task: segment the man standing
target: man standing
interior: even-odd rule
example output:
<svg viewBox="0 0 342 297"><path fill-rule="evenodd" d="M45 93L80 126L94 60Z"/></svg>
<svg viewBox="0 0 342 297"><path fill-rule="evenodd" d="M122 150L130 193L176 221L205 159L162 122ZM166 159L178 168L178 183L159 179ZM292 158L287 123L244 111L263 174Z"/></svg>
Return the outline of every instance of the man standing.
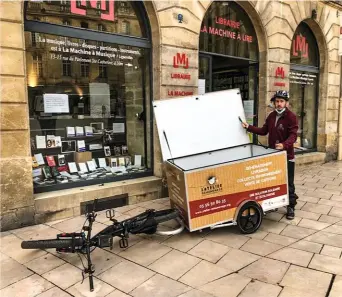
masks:
<svg viewBox="0 0 342 297"><path fill-rule="evenodd" d="M294 145L297 138L298 122L296 115L287 108L287 104L289 100L289 95L287 91L277 91L270 101L275 105L275 110L269 114L262 128L252 126L245 122L241 125L249 132L259 135L268 135L268 146L271 148L287 151L288 167L288 176L289 198L289 205L287 208L287 213L286 217L290 220L294 219L295 213L294 214L295 205L297 204L296 200L298 197L295 193L294 176L295 168Z"/></svg>

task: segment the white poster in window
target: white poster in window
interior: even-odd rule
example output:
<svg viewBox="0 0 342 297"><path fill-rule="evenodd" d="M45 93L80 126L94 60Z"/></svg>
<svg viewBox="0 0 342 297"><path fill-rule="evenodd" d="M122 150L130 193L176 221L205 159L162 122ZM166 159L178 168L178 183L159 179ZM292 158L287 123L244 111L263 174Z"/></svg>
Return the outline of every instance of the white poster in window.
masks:
<svg viewBox="0 0 342 297"><path fill-rule="evenodd" d="M45 162L42 154L40 153L38 154L34 154L34 156L39 166L40 165L45 165Z"/></svg>
<svg viewBox="0 0 342 297"><path fill-rule="evenodd" d="M205 86L206 80L204 79L199 79L198 82L198 95L204 95L205 93Z"/></svg>
<svg viewBox="0 0 342 297"><path fill-rule="evenodd" d="M140 155L135 155L134 158L134 166L137 167L141 167L142 161L142 156Z"/></svg>
<svg viewBox="0 0 342 297"><path fill-rule="evenodd" d="M69 104L68 95L64 94L45 94L43 95L44 103L44 112L47 113L69 113Z"/></svg>
<svg viewBox="0 0 342 297"><path fill-rule="evenodd" d="M34 169L32 172L32 176L34 177L38 177L42 175L42 168L36 168L38 169Z"/></svg>
<svg viewBox="0 0 342 297"><path fill-rule="evenodd" d="M70 173L73 173L78 172L77 166L75 162L69 162L68 165Z"/></svg>
<svg viewBox="0 0 342 297"><path fill-rule="evenodd" d="M94 161L93 160L91 161L87 161L87 165L90 171L95 171L96 169L96 167ZM80 164L82 164L81 162Z"/></svg>
<svg viewBox="0 0 342 297"><path fill-rule="evenodd" d="M113 132L116 133L124 133L125 131L125 124L123 123L113 123Z"/></svg>
<svg viewBox="0 0 342 297"><path fill-rule="evenodd" d="M106 168L107 167L106 160L105 158L98 158L99 163L99 167L102 168Z"/></svg>
<svg viewBox="0 0 342 297"><path fill-rule="evenodd" d="M95 118L102 118L100 117L106 118L110 116L110 88L109 84L105 83L90 83L89 85L90 101L90 115Z"/></svg>
<svg viewBox="0 0 342 297"><path fill-rule="evenodd" d="M252 125L253 124L254 106L254 100L245 100L247 101L243 101L244 109L247 123Z"/></svg>
<svg viewBox="0 0 342 297"><path fill-rule="evenodd" d="M37 135L36 138L36 147L37 149L46 148L46 138L45 136L41 136Z"/></svg>
<svg viewBox="0 0 342 297"><path fill-rule="evenodd" d="M86 173L84 172L88 172L88 169L86 163L78 163L78 165L80 169L80 171Z"/></svg>

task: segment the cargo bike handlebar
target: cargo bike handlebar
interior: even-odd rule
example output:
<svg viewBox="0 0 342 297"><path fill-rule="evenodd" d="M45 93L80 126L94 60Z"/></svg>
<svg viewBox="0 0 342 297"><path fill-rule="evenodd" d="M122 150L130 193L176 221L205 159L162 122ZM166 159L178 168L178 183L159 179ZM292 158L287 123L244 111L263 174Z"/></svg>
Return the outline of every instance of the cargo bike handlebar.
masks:
<svg viewBox="0 0 342 297"><path fill-rule="evenodd" d="M64 233L58 234L56 239L23 241L20 246L24 249L43 249L56 248L56 251L62 253L75 253L84 255L87 262L85 266L79 254L83 267L82 275L84 280L87 273L89 277L90 291L94 291L93 276L95 271L95 267L92 262L91 257L91 252L97 247L102 248L109 247L111 250L113 247L113 237L120 237L119 244L120 248L124 248L128 247L128 242L129 234L152 234L157 233L162 235L177 234L183 231L184 225L179 218L179 212L175 209L157 210L150 209L138 215L119 222L114 217L114 209L106 210L106 217L113 223L92 237L92 229L97 215L96 210L96 199L92 210L86 213L86 220L81 232L77 233ZM173 219L177 219L180 224L179 229L169 232L165 232L157 231L158 224Z"/></svg>

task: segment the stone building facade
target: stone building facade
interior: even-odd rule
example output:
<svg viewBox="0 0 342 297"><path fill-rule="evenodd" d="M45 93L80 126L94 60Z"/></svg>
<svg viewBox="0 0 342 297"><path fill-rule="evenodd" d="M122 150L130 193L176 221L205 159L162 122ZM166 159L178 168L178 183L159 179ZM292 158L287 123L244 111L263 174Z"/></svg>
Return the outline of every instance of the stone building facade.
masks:
<svg viewBox="0 0 342 297"><path fill-rule="evenodd" d="M279 89L292 89L294 94L291 103L301 117L302 132L299 152L307 152L297 156L298 164L336 160L337 150L341 66L339 54L340 18L340 6L333 1L228 1L224 2L200 1L163 1L142 1L145 19L139 20L146 23L149 29L151 58L148 62L150 69L147 79L145 113L151 113L150 101L196 94L201 86L206 92L229 88L237 76L228 76L233 72L232 67L245 69L246 101L253 101L252 120L256 124L262 125L268 112L268 105L272 93ZM96 183L51 191L35 193L32 172L32 158L29 92L28 42L26 8L23 1L5 1L0 1L1 53L0 71L1 87L0 129L1 141L1 218L2 230L80 214L80 203L96 198L113 197L123 194L127 195L126 203L145 201L167 195L162 183L163 175L162 159L156 127L153 121L153 133L146 132L145 138L152 151L146 159L150 159L152 173L143 177L115 180L100 186ZM128 137L134 148L134 139L141 137L143 129L133 120L134 115L140 111L133 108L134 97L128 105L132 108ZM233 31L239 32L241 26L243 34L239 37ZM236 48L231 52L224 52L231 48ZM137 91L133 84L131 92ZM258 138L264 144L266 139Z"/></svg>

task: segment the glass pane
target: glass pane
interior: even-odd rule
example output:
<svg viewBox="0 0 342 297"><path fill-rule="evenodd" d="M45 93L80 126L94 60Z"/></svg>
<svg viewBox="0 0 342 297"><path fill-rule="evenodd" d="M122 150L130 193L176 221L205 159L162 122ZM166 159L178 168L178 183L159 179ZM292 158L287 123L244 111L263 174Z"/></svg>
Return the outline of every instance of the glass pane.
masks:
<svg viewBox="0 0 342 297"><path fill-rule="evenodd" d="M307 149L312 149L316 148L317 112L316 113L317 107L317 75L313 73L302 71L297 71L291 70L290 75L290 93L291 97L290 102L290 109L297 115L299 124L298 137L297 142L300 147Z"/></svg>
<svg viewBox="0 0 342 297"><path fill-rule="evenodd" d="M305 23L301 23L298 27L293 37L291 49L291 55L290 62L293 64L297 64L314 66L319 67L320 62L319 59L319 53L317 44L316 39L311 30Z"/></svg>
<svg viewBox="0 0 342 297"><path fill-rule="evenodd" d="M150 98L146 96L149 77L149 50L139 48L59 36L48 34L25 32L27 70L28 76L28 91L32 153L40 162L40 167L34 166L34 180L37 187L60 183L74 182L94 179L100 183L116 176L146 171L151 168L150 146L146 147L145 122L150 123L150 113L145 110L149 103ZM95 161L96 171L92 166L90 161ZM32 36L35 36L35 44L32 43Z"/></svg>
<svg viewBox="0 0 342 297"><path fill-rule="evenodd" d="M317 78L316 74L310 74L310 77L314 80L313 83L304 85L304 118L303 129L302 146L309 149L316 148L316 142L317 118L316 114L317 106Z"/></svg>
<svg viewBox="0 0 342 297"><path fill-rule="evenodd" d="M211 83L210 76L211 76L210 71L210 58L206 57L201 57L200 55L199 62L199 79L205 79L205 93L210 92L210 81Z"/></svg>
<svg viewBox="0 0 342 297"><path fill-rule="evenodd" d="M36 20L44 22L93 30L139 37L146 37L146 32L143 31L143 21L138 12L137 5L134 1L75 1L29 1L27 6L26 17L29 20Z"/></svg>
<svg viewBox="0 0 342 297"><path fill-rule="evenodd" d="M230 1L224 2L218 1L211 4L203 20L201 28L199 48L202 51L217 53L221 54L258 60L258 47L256 34L253 26L248 16L242 8L237 4Z"/></svg>

